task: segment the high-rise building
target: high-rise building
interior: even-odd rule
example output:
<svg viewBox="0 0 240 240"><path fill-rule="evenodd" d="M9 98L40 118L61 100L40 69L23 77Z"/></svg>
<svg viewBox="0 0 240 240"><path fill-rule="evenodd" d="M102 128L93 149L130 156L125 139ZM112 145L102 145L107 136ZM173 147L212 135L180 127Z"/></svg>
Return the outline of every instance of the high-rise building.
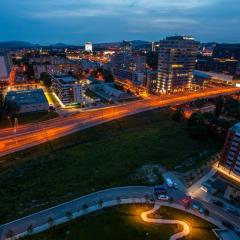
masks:
<svg viewBox="0 0 240 240"><path fill-rule="evenodd" d="M141 72L145 71L146 67L146 58L145 56L135 55L137 56L133 56L133 64L135 69L133 70L140 72Z"/></svg>
<svg viewBox="0 0 240 240"><path fill-rule="evenodd" d="M219 167L227 171L228 173L240 178L240 123L237 123L229 130L224 146L223 150L222 150L218 168Z"/></svg>
<svg viewBox="0 0 240 240"><path fill-rule="evenodd" d="M133 47L131 42L124 40L123 39L122 46L122 51L125 53L132 53Z"/></svg>
<svg viewBox="0 0 240 240"><path fill-rule="evenodd" d="M174 92L181 91L191 88L191 84L193 80L193 71L195 67L196 63L198 48L198 43L192 37L182 36L176 36L172 37L168 37L164 40L160 41L159 55L158 64L158 75L155 93L170 93Z"/></svg>
<svg viewBox="0 0 240 240"><path fill-rule="evenodd" d="M86 42L85 45L85 51L88 52L92 52L93 50L93 46L91 42Z"/></svg>
<svg viewBox="0 0 240 240"><path fill-rule="evenodd" d="M0 51L0 81L8 81L9 77L12 67L12 61L10 56L7 52L3 51Z"/></svg>

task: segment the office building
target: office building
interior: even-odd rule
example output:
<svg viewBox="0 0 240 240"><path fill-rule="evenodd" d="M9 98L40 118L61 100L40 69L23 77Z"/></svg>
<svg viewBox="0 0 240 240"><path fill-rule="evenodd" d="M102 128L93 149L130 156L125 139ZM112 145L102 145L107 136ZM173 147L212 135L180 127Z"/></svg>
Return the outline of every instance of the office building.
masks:
<svg viewBox="0 0 240 240"><path fill-rule="evenodd" d="M122 51L125 53L132 53L133 47L131 42L124 40L123 39L122 46Z"/></svg>
<svg viewBox="0 0 240 240"><path fill-rule="evenodd" d="M229 130L224 146L223 150L222 150L218 168L219 167L227 171L228 173L240 178L240 123L237 123Z"/></svg>
<svg viewBox="0 0 240 240"><path fill-rule="evenodd" d="M44 93L42 89L33 89L33 90L13 91L7 92L7 94L5 98L5 101L14 101L20 108L19 112L17 113L26 113L42 111L46 111L49 109L49 105Z"/></svg>
<svg viewBox="0 0 240 240"><path fill-rule="evenodd" d="M216 72L220 73L233 75L237 74L237 68L239 61L240 60L234 59L227 59L206 57L202 57L198 59L196 67L197 70L206 71Z"/></svg>
<svg viewBox="0 0 240 240"><path fill-rule="evenodd" d="M134 55L133 58L132 62L133 70L138 72L142 72L145 71L146 67L146 57L144 56L138 55Z"/></svg>
<svg viewBox="0 0 240 240"><path fill-rule="evenodd" d="M91 42L86 42L85 45L85 51L88 52L92 52L93 50L93 46Z"/></svg>
<svg viewBox="0 0 240 240"><path fill-rule="evenodd" d="M157 71L149 70L147 72L146 70L145 77L145 81L144 85L146 88L148 92L152 93L156 92L156 85L157 81L158 73Z"/></svg>
<svg viewBox="0 0 240 240"><path fill-rule="evenodd" d="M10 56L9 53L8 53L4 51L0 51L0 81L4 81L4 82L9 80L9 76L12 68L12 61Z"/></svg>
<svg viewBox="0 0 240 240"><path fill-rule="evenodd" d="M69 105L76 103L82 103L84 100L84 86L80 83L76 82L76 79L66 74L57 74L52 76L52 88L54 92L57 96L64 106Z"/></svg>
<svg viewBox="0 0 240 240"><path fill-rule="evenodd" d="M158 69L158 77L156 85L156 93L171 93L185 90L190 89L193 79L193 71L195 68L198 50L198 43L193 38L184 36L177 36L173 37L168 37L164 40L160 41Z"/></svg>

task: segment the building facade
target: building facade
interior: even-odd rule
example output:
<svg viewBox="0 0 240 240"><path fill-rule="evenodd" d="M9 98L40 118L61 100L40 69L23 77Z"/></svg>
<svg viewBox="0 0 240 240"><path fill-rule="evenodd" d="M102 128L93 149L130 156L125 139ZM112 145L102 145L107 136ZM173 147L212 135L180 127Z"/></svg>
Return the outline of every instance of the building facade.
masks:
<svg viewBox="0 0 240 240"><path fill-rule="evenodd" d="M0 51L0 81L7 81L9 80L9 76L12 68L12 61L10 56L7 52L3 51Z"/></svg>
<svg viewBox="0 0 240 240"><path fill-rule="evenodd" d="M93 46L91 42L86 42L85 45L85 51L88 52L92 52L93 50Z"/></svg>
<svg viewBox="0 0 240 240"><path fill-rule="evenodd" d="M240 178L240 123L237 123L229 130L224 146L223 150L222 150L220 159L218 168L219 167L229 172L228 173Z"/></svg>
<svg viewBox="0 0 240 240"><path fill-rule="evenodd" d="M76 79L66 74L57 74L52 76L52 88L54 92L57 96L64 106L70 105L74 103L82 103L84 100L84 89L83 85L77 82L76 83Z"/></svg>
<svg viewBox="0 0 240 240"><path fill-rule="evenodd" d="M121 48L122 46L122 51L125 53L130 53L131 54L133 50L133 46L131 42L129 41L123 40L122 44Z"/></svg>
<svg viewBox="0 0 240 240"><path fill-rule="evenodd" d="M193 71L195 68L197 58L198 48L198 43L192 37L179 36L173 37L168 37L164 40L160 41L159 55L158 64L158 75L155 93L171 93L185 90L191 88L191 84L193 80Z"/></svg>

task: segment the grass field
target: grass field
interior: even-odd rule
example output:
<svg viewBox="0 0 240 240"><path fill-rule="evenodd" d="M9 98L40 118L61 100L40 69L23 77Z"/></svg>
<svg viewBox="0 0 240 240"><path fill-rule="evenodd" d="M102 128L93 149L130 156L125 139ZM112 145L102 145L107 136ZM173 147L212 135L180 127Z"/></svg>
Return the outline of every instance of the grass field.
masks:
<svg viewBox="0 0 240 240"><path fill-rule="evenodd" d="M18 122L20 124L34 123L43 121L51 119L56 117L59 115L55 112L36 112L34 113L21 115L17 116ZM11 120L6 117L3 117L0 121L0 129L3 128L7 128L12 127L14 120L14 118L11 119Z"/></svg>
<svg viewBox="0 0 240 240"><path fill-rule="evenodd" d="M143 176L136 178L131 177L135 174L137 169L146 164L160 164L166 168L171 169L176 165L188 158L193 157L204 151L208 151L210 156L219 150L220 146L214 138L207 141L197 141L190 138L183 124L177 123L170 120L171 116L171 112L167 110L154 110L156 111L147 112L97 126L37 147L0 159L12 164L18 162L15 165L7 168L3 165L0 174L0 202L1 206L0 213L1 218L0 222L4 222L77 197L90 192L109 187L125 185L148 184ZM161 183L161 175L156 183L157 184Z"/></svg>
<svg viewBox="0 0 240 240"><path fill-rule="evenodd" d="M66 224L61 225L52 230L34 236L28 237L24 240L69 240L81 239L88 240L92 240L96 239L101 240L147 240L157 240L155 239L167 240L175 233L181 231L181 226L173 225L152 224L143 222L140 217L141 213L151 208L151 206L143 205L126 205L104 210L78 219ZM217 240L211 229L215 226L194 216L181 211L170 208L162 207L154 216L155 218L164 217L162 218L184 220L191 226L191 234L185 239L198 240L206 239L211 240Z"/></svg>

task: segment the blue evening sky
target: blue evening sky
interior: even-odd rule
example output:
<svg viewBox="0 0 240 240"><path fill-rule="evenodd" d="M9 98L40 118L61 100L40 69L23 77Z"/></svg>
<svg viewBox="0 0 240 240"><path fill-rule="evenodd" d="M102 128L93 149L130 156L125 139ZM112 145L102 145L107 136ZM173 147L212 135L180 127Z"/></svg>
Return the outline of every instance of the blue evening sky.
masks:
<svg viewBox="0 0 240 240"><path fill-rule="evenodd" d="M240 0L0 0L0 41L14 40L29 41L35 43L49 44L50 43L62 43L81 44L86 41L99 42L106 42L137 39L154 41L162 38L168 35L183 34L192 35L200 41L240 42Z"/></svg>

